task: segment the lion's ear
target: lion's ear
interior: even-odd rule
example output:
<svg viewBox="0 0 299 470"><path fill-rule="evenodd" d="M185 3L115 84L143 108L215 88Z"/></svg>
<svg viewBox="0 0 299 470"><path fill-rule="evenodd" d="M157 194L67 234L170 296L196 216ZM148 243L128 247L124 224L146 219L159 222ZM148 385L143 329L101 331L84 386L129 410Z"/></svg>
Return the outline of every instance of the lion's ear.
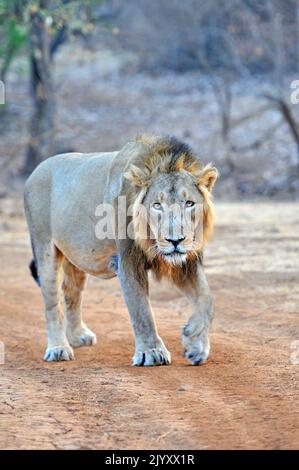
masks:
<svg viewBox="0 0 299 470"><path fill-rule="evenodd" d="M144 187L148 186L149 182L149 178L147 174L142 170L138 167L134 165L131 165L129 170L124 174L124 177L132 182L135 186L140 187Z"/></svg>
<svg viewBox="0 0 299 470"><path fill-rule="evenodd" d="M212 166L211 164L207 164L196 176L196 183L197 185L205 188L209 191L211 191L216 181L219 174L217 168Z"/></svg>

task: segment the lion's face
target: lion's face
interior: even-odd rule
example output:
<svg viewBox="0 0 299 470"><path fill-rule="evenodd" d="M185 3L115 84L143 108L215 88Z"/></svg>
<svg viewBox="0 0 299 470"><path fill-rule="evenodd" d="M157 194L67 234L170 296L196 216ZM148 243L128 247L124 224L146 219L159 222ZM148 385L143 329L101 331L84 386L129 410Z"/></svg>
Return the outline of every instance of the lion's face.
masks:
<svg viewBox="0 0 299 470"><path fill-rule="evenodd" d="M213 229L214 215L213 208L210 197L210 193L218 174L216 168L209 165L192 173L185 170L176 171L168 173L148 174L135 167L131 167L131 171L126 176L135 184L137 195L133 207L133 221L136 241L145 253L149 260L156 258L162 259L171 265L181 265L189 259L196 258L202 249Z"/></svg>
<svg viewBox="0 0 299 470"><path fill-rule="evenodd" d="M195 184L191 176L185 172L167 174L161 175L154 179L146 194L142 203L146 211L146 221L142 218L147 225L147 234L148 240L147 253L150 258L157 256L172 264L183 264L189 256L195 256L201 249L203 245L203 209L204 199Z"/></svg>

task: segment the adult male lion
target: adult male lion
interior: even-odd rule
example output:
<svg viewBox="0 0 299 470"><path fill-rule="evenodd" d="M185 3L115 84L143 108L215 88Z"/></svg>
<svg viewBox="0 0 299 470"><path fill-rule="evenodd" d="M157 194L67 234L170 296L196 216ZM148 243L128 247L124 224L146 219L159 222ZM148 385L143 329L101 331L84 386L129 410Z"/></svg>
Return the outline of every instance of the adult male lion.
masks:
<svg viewBox="0 0 299 470"><path fill-rule="evenodd" d="M119 152L88 154L65 154L52 157L40 164L27 181L25 189L25 210L30 232L34 259L31 264L32 274L40 285L45 303L48 343L44 359L48 361L70 360L74 358L72 347L86 346L96 344L96 336L81 320L81 300L87 274L108 278L118 275L122 291L130 314L136 341L133 365L143 366L170 364L171 357L158 333L148 297L148 270L152 271L157 278L167 277L188 297L193 306L193 313L183 330L183 343L185 355L192 364L200 364L209 357L209 332L213 311L211 295L202 267L202 249L213 228L213 210L210 198L210 192L217 177L217 170L210 165L204 166L188 146L172 137L148 137L142 136L124 146ZM135 237L97 237L95 229L98 221L95 210L100 203L111 204L117 211L121 195L126 197L126 207L133 203L132 215L126 214L126 224L132 223ZM60 276L61 272L63 276L62 288L65 304L66 329L60 303ZM195 221L195 209L203 207L203 218L188 226L184 222L189 214L190 221ZM181 211L180 217L167 211L167 207L177 204ZM153 215L152 219L144 220L144 214ZM141 235L145 224L147 236ZM167 218L168 230L164 230Z"/></svg>

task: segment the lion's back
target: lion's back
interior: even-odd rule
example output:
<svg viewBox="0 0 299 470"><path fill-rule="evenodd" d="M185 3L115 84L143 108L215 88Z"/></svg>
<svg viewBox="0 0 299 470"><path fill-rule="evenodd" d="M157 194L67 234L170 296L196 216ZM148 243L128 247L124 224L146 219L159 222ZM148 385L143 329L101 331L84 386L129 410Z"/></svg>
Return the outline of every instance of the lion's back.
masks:
<svg viewBox="0 0 299 470"><path fill-rule="evenodd" d="M42 162L34 171L26 182L24 193L24 202L26 218L31 229L40 232L52 233L55 225L63 223L64 227L74 224L74 218L86 216L94 217L94 208L103 201L105 194L110 165L116 153L81 154L75 153L56 155Z"/></svg>

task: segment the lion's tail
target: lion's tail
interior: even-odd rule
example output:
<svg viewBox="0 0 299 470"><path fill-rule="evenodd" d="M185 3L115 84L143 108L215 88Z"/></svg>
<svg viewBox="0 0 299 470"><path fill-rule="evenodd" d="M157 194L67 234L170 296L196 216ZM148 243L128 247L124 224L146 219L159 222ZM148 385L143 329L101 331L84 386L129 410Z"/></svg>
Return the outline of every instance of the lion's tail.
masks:
<svg viewBox="0 0 299 470"><path fill-rule="evenodd" d="M29 265L29 267L31 274L38 286L40 286L40 279L38 273L36 262L33 258Z"/></svg>

